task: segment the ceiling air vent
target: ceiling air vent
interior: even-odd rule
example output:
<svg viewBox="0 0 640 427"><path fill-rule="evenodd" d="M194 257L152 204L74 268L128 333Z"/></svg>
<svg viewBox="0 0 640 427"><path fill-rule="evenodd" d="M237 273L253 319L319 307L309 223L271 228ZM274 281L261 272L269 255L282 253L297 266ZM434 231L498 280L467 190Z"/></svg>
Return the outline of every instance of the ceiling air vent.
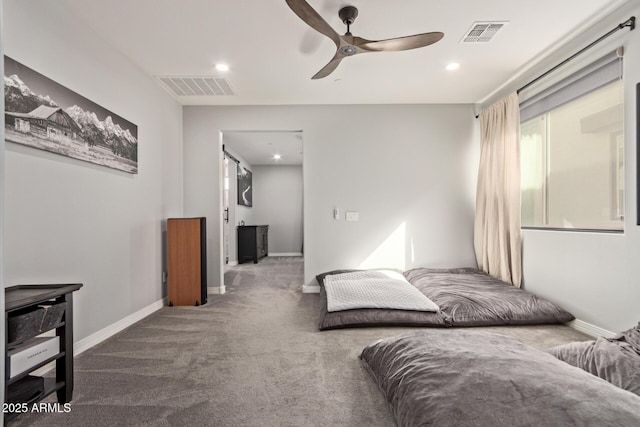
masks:
<svg viewBox="0 0 640 427"><path fill-rule="evenodd" d="M463 43L478 43L489 42L503 26L509 22L475 22L467 32L461 41Z"/></svg>
<svg viewBox="0 0 640 427"><path fill-rule="evenodd" d="M181 97L190 96L234 96L235 94L227 80L223 78L210 76L188 77L178 77L156 76L157 80L175 96Z"/></svg>

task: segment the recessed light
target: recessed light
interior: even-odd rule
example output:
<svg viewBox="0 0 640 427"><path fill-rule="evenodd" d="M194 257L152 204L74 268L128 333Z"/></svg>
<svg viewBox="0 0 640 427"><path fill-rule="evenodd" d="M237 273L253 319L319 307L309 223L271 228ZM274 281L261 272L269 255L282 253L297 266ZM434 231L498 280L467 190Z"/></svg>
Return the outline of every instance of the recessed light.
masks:
<svg viewBox="0 0 640 427"><path fill-rule="evenodd" d="M230 69L228 65L223 63L219 63L215 65L216 70L222 72L226 72Z"/></svg>
<svg viewBox="0 0 640 427"><path fill-rule="evenodd" d="M281 159L281 155L279 154L275 154L274 156L273 154L273 159L275 160L279 160Z"/></svg>
<svg viewBox="0 0 640 427"><path fill-rule="evenodd" d="M446 66L446 69L450 71L457 70L460 66L460 64L455 62L453 63L451 63Z"/></svg>

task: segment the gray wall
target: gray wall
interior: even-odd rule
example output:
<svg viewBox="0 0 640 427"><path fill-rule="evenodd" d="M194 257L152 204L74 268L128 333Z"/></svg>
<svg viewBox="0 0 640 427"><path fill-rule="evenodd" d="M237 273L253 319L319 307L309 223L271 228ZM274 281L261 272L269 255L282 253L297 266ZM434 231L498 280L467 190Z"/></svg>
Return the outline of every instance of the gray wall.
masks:
<svg viewBox="0 0 640 427"><path fill-rule="evenodd" d="M221 222L221 200L216 191L222 188L220 181L221 149L220 132L226 129L241 130L302 130L304 138L304 206L305 284L315 285L314 274L331 269L376 264L403 269L419 266L474 266L473 235L473 215L479 147L476 123L470 105L328 105L324 106L246 106L214 107L184 106L184 151L185 215L202 214L208 216L208 259L212 287L222 283L220 229L212 225ZM335 207L345 210L357 210L360 214L360 222L335 221L332 214Z"/></svg>
<svg viewBox="0 0 640 427"><path fill-rule="evenodd" d="M22 283L58 283L79 282L85 285L75 296L75 339L79 340L163 299L162 273L163 261L162 221L169 216L182 216L182 108L139 69L66 11L62 2L5 0L3 25L5 54L138 125L139 149L139 174L133 175L10 143L6 146L5 265L5 284L10 285Z"/></svg>
<svg viewBox="0 0 640 427"><path fill-rule="evenodd" d="M585 233L525 230L523 234L523 275L525 288L561 304L579 319L609 331L617 332L635 326L640 319L640 227L636 225L636 196L638 189L636 183L636 149L636 137L637 133L635 85L640 81L640 31L624 29L592 51L581 61L588 61L590 57L594 59L600 54L614 50L618 45L624 45L625 119L626 214L623 234ZM537 67L514 83L509 90L513 90L547 69L633 15L640 18L640 8L637 2L633 2L620 12L602 21L555 53Z"/></svg>
<svg viewBox="0 0 640 427"><path fill-rule="evenodd" d="M303 173L302 166L291 166L284 165L280 166L253 166L254 200L254 216L256 224L269 224L269 254L301 254L303 240Z"/></svg>

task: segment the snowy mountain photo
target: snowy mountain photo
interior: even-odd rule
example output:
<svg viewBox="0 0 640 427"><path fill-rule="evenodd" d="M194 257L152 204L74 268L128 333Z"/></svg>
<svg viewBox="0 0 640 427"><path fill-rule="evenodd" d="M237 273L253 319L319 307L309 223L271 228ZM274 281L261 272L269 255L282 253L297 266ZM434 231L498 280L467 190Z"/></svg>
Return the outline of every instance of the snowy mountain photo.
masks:
<svg viewBox="0 0 640 427"><path fill-rule="evenodd" d="M137 126L87 99L25 66L5 56L4 92L5 96L5 137L7 141L25 145L132 173L137 173Z"/></svg>

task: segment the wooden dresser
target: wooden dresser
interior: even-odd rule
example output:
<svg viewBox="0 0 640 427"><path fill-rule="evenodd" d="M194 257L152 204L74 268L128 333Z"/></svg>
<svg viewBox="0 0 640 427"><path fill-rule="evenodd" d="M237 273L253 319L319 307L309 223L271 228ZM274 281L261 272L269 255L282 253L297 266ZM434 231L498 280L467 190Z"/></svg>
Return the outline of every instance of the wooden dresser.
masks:
<svg viewBox="0 0 640 427"><path fill-rule="evenodd" d="M268 225L246 225L237 227L238 264L248 261L252 261L258 264L258 260L268 255Z"/></svg>

